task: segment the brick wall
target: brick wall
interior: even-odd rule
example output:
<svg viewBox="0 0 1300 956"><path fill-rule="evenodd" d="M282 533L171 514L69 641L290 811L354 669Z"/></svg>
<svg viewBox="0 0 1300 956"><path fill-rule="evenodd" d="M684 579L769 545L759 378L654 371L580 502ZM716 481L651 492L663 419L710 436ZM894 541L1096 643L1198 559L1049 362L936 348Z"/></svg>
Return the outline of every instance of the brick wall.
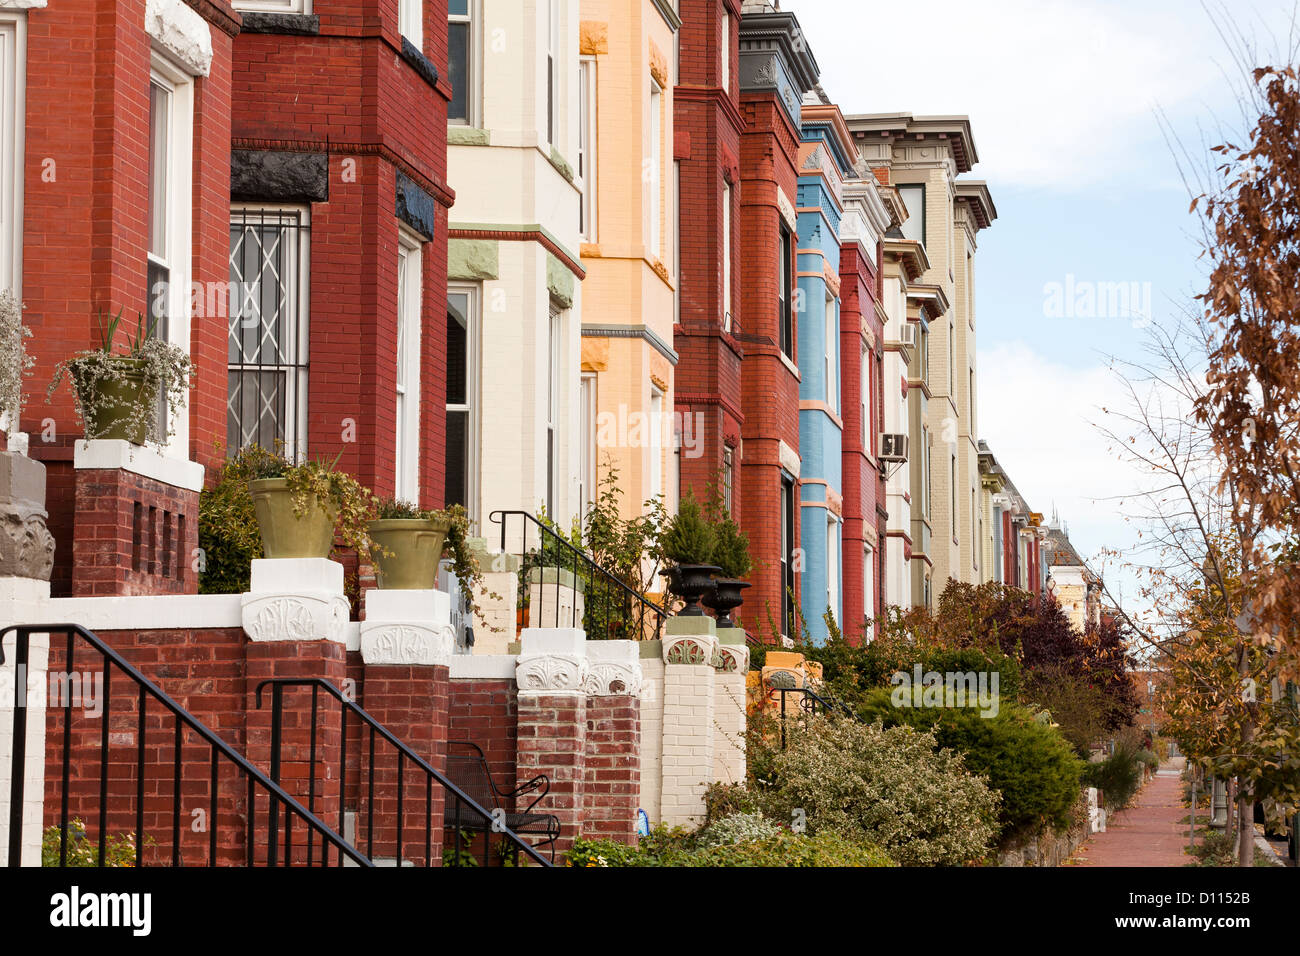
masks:
<svg viewBox="0 0 1300 956"><path fill-rule="evenodd" d="M641 748L640 703L636 697L626 696L590 697L587 703L582 813L582 831L584 835L618 840L630 844L635 843L635 826L641 786L640 752Z"/></svg>

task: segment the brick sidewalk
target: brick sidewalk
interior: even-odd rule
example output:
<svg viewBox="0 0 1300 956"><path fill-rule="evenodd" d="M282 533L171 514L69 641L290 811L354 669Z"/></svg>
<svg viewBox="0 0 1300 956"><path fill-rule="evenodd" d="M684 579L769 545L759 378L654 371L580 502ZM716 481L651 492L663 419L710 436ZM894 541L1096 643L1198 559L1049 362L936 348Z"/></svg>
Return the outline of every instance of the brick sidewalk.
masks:
<svg viewBox="0 0 1300 956"><path fill-rule="evenodd" d="M1182 803L1182 784L1179 772L1164 765L1139 794L1134 805L1108 819L1106 832L1093 835L1071 858L1070 865L1121 867L1180 867L1194 859L1183 852L1187 842L1187 824L1179 822L1190 812Z"/></svg>

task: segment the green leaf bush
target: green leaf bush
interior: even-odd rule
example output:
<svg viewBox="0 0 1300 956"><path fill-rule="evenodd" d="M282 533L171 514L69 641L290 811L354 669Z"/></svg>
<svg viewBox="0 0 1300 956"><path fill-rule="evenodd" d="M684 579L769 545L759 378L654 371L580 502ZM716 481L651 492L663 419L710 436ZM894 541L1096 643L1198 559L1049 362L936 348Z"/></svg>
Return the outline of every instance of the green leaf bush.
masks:
<svg viewBox="0 0 1300 956"><path fill-rule="evenodd" d="M667 829L661 826L639 840L637 846L628 846L617 841L578 838L566 855L566 866L578 867L887 867L895 864L878 848L860 839L852 839L832 832L802 835L782 830L771 836L729 844L708 845L682 828Z"/></svg>
<svg viewBox="0 0 1300 956"><path fill-rule="evenodd" d="M985 717L977 707L895 707L890 689L879 689L868 695L860 710L865 719L881 721L886 727L907 726L932 733L937 746L960 752L968 769L987 778L989 786L1001 795L998 817L1002 836L1024 831L1036 833L1049 826L1066 830L1072 823L1071 811L1079 796L1082 765L1058 730L1037 719L1028 709L1003 699L995 716Z"/></svg>
<svg viewBox="0 0 1300 956"><path fill-rule="evenodd" d="M819 717L790 727L787 748L774 759L775 780L770 781L764 798L765 810L772 819L805 821L810 835L833 834L873 844L904 866L963 865L984 858L997 831L998 794L966 767L960 754L938 746L933 735L904 726L888 727L851 720Z"/></svg>
<svg viewBox="0 0 1300 956"><path fill-rule="evenodd" d="M706 519L692 491L688 490L680 501L678 512L669 522L662 540L662 547L665 558L675 565L693 564L706 565L712 562L717 542L717 531Z"/></svg>

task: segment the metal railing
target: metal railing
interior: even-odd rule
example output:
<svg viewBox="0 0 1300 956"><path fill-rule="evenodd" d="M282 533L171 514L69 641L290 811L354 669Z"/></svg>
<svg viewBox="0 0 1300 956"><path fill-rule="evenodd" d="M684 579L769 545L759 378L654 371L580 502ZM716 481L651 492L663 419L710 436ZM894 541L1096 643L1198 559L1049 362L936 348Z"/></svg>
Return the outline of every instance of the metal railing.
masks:
<svg viewBox="0 0 1300 956"><path fill-rule="evenodd" d="M489 520L500 527L500 552L518 554L521 558L521 601L528 602L529 625L533 627L572 627L585 629L588 639L621 639L650 640L661 638L666 619L672 616L671 610L646 599L626 582L603 567L549 526L524 511L493 511ZM530 573L540 571L537 593L539 607L531 607L533 590ZM548 606L548 595L555 599Z"/></svg>
<svg viewBox="0 0 1300 956"><path fill-rule="evenodd" d="M461 816L464 812L467 828L473 820L475 827L503 840L516 859L521 854L541 866L552 866L529 843L505 826L502 817L483 807L327 680L319 678L282 678L263 680L256 688L256 705L261 708L264 688L271 687L271 779L279 780L284 743L284 690L291 688L311 690L308 748L308 808L314 810L318 794L316 768L322 749L318 744L321 690L339 704L338 730L340 743L337 771L340 832L345 829L347 772L350 765L365 777L366 857L376 859L376 773L383 776L380 786L395 792L394 798L381 793L384 804L396 801L391 824L381 819L384 835L379 841L382 858L391 828L394 863L400 867L405 859L415 863L423 849L423 866L432 866L444 860L434 835L447 828L452 835L453 845L445 856L447 865L458 866L463 864ZM414 777L416 794L423 796L423 841L407 843L407 775ZM363 764L360 753L354 765L348 761L349 713L357 719L358 745L368 750ZM395 756L395 786L387 767L377 772L376 745L380 741L388 745ZM435 794L454 802L450 826L443 825L446 808L436 809ZM490 836L484 840L483 866L492 865Z"/></svg>
<svg viewBox="0 0 1300 956"><path fill-rule="evenodd" d="M792 717L810 717L818 714L839 716L861 721L860 715L846 704L841 701L825 697L806 687L788 687L770 686L768 693L769 701L779 695L779 710L780 742L782 751L787 747L787 718ZM788 695L796 695L796 700L793 706L788 708L787 701Z"/></svg>
<svg viewBox="0 0 1300 956"><path fill-rule="evenodd" d="M153 683L93 633L74 623L12 626L0 631L0 665L5 664L2 642L9 633L15 634L15 697L12 724L8 866L20 866L23 836L28 705L27 693L32 634L67 637L60 660L62 705L47 699L46 708L62 711L59 789L59 867L68 863L73 753L75 748L79 782L89 767L98 766L98 790L76 789L77 811L96 818L96 864L103 867L108 860L110 826L134 826L126 835L134 845L134 866L146 865L146 849L157 845L156 861L166 861L166 850L157 840L170 841L170 865L217 865L223 852L228 862L237 862L241 841L244 865L257 866L260 847L265 866L294 865L294 821L306 827L308 866L316 863L313 847L319 839L321 865L329 865L332 847L337 864L373 865L325 823ZM80 697L78 710L86 710L82 688L86 678L103 683L93 691L99 713L86 719L97 723L93 733L74 732L74 696ZM79 676L75 670L78 639L99 655L98 668ZM114 670L127 680L128 692L114 699ZM146 824L160 817L170 823L151 832ZM182 793L196 804L189 809L182 808ZM242 823L243 841L229 839ZM122 750L134 751L134 759L121 760ZM197 764L203 768L202 774L189 773ZM186 846L187 834L200 836Z"/></svg>

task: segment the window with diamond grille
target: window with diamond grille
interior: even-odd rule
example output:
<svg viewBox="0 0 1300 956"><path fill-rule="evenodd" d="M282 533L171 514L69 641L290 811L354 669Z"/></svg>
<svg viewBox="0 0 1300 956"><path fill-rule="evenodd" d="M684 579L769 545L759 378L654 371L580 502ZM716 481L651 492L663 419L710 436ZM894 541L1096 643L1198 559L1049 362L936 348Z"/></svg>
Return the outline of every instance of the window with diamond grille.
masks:
<svg viewBox="0 0 1300 956"><path fill-rule="evenodd" d="M308 303L309 225L307 209L237 207L232 210L231 229L228 364L227 442L229 455L255 444L298 461L307 456L306 425L308 359Z"/></svg>

